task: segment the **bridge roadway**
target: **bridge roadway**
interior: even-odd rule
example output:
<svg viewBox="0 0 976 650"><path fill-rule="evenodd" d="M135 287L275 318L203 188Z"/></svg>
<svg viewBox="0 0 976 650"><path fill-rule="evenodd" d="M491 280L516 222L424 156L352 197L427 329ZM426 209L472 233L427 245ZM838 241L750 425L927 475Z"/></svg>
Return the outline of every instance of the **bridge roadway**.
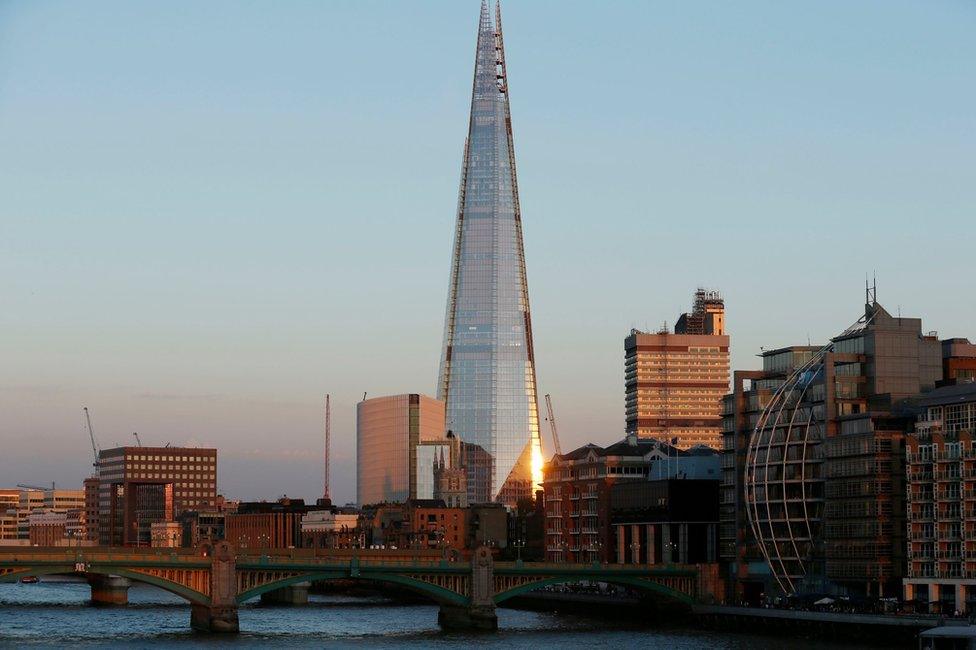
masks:
<svg viewBox="0 0 976 650"><path fill-rule="evenodd" d="M709 572L696 565L563 564L523 562L495 562L489 549L479 547L469 560L451 561L432 551L390 551L309 549L275 550L235 549L225 541L192 549L127 548L117 547L0 547L0 582L14 582L25 576L78 575L89 579L94 604L126 605L128 588L133 581L153 585L182 597L190 603L192 628L212 632L238 632L238 605L257 596L273 602L304 603L311 581L350 579L397 585L433 599L440 606L439 623L444 629L497 629L496 606L510 598L550 584L586 580L629 586L688 607L710 599L715 585Z"/></svg>

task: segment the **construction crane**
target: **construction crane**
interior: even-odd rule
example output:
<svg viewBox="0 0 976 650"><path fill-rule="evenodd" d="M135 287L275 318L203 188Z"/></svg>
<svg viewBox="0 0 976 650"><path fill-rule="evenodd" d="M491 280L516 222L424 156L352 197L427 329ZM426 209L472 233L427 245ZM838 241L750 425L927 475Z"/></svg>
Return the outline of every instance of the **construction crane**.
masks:
<svg viewBox="0 0 976 650"><path fill-rule="evenodd" d="M138 447L142 447L142 444L137 432L133 432L133 437L134 435Z"/></svg>
<svg viewBox="0 0 976 650"><path fill-rule="evenodd" d="M562 454L561 448L558 436L557 428L553 410L551 397L550 394L546 394L545 398L550 426L552 435L555 452L560 455Z"/></svg>
<svg viewBox="0 0 976 650"><path fill-rule="evenodd" d="M330 489L330 453L331 431L331 420L330 395L326 393L325 400L325 439L324 462L324 487L323 498L327 500L331 500Z"/></svg>
<svg viewBox="0 0 976 650"><path fill-rule="evenodd" d="M84 412L93 452L93 467L98 467L99 461L99 450L95 438L90 418L89 410L87 407L83 407Z"/></svg>

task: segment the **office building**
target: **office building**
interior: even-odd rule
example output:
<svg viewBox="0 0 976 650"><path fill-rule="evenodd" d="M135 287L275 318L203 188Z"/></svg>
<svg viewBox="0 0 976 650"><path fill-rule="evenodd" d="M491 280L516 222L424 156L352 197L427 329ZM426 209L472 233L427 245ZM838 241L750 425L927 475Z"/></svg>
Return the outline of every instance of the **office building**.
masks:
<svg viewBox="0 0 976 650"><path fill-rule="evenodd" d="M976 383L968 382L939 388L912 401L918 419L907 439L906 470L907 496L908 568L903 584L905 599L925 603L927 610L935 613L950 614L956 611L971 615L976 609Z"/></svg>
<svg viewBox="0 0 976 650"><path fill-rule="evenodd" d="M52 512L34 512L28 516L29 528L29 540L31 546L54 546L59 545L66 539L67 527L67 515L63 512L58 513Z"/></svg>
<svg viewBox="0 0 976 650"><path fill-rule="evenodd" d="M839 591L857 595L891 596L900 591L905 562L904 437L911 420L899 412L899 402L933 388L941 376L940 343L933 333L923 334L920 319L893 317L868 292L864 316L824 347L804 346L764 351L762 372L736 376L735 391L724 399L725 424L720 546L734 600L751 600L760 593L768 595Z"/></svg>
<svg viewBox="0 0 976 650"><path fill-rule="evenodd" d="M389 502L402 502L417 496L418 492L433 497L433 474L436 461L450 446L445 430L445 406L442 401L418 394L404 394L367 399L357 404L357 502L362 505Z"/></svg>
<svg viewBox="0 0 976 650"><path fill-rule="evenodd" d="M498 501L514 505L520 498L533 497L533 487L541 481L542 456L539 429L535 363L509 102L509 81L506 68L500 11L497 6L493 23L486 4L481 7L469 126L464 152L438 390L438 397L447 403L447 425L470 449L466 454L468 502L475 503Z"/></svg>
<svg viewBox="0 0 976 650"><path fill-rule="evenodd" d="M151 523L163 521L173 521L181 512L217 502L217 450L211 448L148 447L122 447L100 450L98 467L99 489L99 544L104 545L151 545Z"/></svg>
<svg viewBox="0 0 976 650"><path fill-rule="evenodd" d="M699 289L696 293L692 312L680 315L673 334L666 327L652 334L634 329L625 340L625 389L626 431L642 438L653 438L670 442L676 439L678 448L688 449L697 445L707 445L718 449L721 441L720 401L729 388L729 337L725 333L724 302L717 292Z"/></svg>
<svg viewBox="0 0 976 650"><path fill-rule="evenodd" d="M309 512L320 507L308 505L301 499L290 499L286 497L274 502L247 502L239 504L236 512L225 516L224 538L238 549L298 548L302 546L302 519Z"/></svg>
<svg viewBox="0 0 976 650"><path fill-rule="evenodd" d="M84 481L84 505L85 521L84 536L87 541L97 542L99 538L99 503L100 481L97 475L86 478Z"/></svg>
<svg viewBox="0 0 976 650"><path fill-rule="evenodd" d="M950 338L942 341L943 373L943 383L950 384L976 381L976 345L965 338Z"/></svg>

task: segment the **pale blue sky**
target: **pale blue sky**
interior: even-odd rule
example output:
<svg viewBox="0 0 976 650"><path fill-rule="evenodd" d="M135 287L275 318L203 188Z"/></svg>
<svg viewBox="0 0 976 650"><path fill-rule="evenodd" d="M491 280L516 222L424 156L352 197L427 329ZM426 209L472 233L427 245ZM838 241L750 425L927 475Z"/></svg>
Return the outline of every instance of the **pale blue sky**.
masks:
<svg viewBox="0 0 976 650"><path fill-rule="evenodd" d="M196 441L220 447L220 488L232 497L318 496L321 477L321 394L334 394L336 498L354 498L354 405L363 393L434 392L473 62L479 2L358 2L0 2L0 482L80 484L91 458L80 407L90 406L102 446L130 442L134 430L148 443ZM976 242L976 4L967 0L918 2L510 2L503 11L540 389L553 394L565 446L619 439L623 428L622 339L631 327L673 322L700 283L725 293L735 368L755 368L758 347L824 340L858 318L865 271L877 271L880 300L893 312L923 317L926 329L976 338L973 259Z"/></svg>

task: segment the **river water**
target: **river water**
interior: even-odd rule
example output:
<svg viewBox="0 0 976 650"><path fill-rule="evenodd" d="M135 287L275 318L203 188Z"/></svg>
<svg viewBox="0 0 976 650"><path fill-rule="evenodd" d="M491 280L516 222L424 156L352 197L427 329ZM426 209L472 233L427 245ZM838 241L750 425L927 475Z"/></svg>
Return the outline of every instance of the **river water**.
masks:
<svg viewBox="0 0 976 650"><path fill-rule="evenodd" d="M430 605L405 605L377 598L312 595L308 606L293 607L246 604L239 612L241 634L230 637L194 633L189 629L190 607L178 597L147 585L133 585L129 592L129 607L97 608L89 605L90 589L84 582L44 581L38 584L0 584L0 647L188 647L242 646L247 647L348 647L352 646L397 647L560 648L609 648L656 647L674 649L744 650L782 648L808 650L824 648L850 650L859 646L740 634L730 634L688 629L655 629L558 614L498 609L500 632L493 634L444 634L437 627L437 607Z"/></svg>

